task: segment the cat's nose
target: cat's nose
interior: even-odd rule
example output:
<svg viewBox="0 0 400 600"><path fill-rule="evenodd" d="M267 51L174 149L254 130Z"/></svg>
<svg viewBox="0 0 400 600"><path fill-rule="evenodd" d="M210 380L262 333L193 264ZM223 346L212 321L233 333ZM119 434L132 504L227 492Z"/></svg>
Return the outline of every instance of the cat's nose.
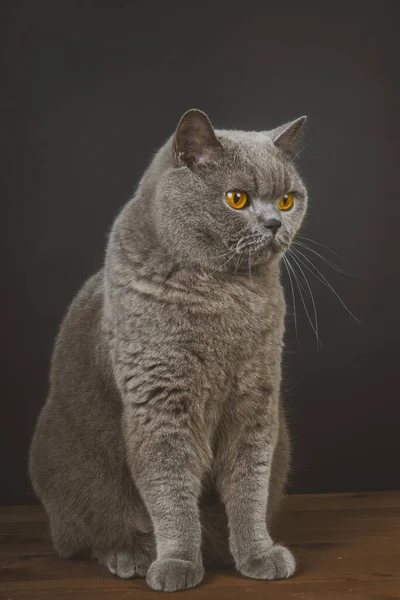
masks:
<svg viewBox="0 0 400 600"><path fill-rule="evenodd" d="M269 218L264 220L262 224L264 228L270 230L275 236L282 224L281 220L276 218Z"/></svg>

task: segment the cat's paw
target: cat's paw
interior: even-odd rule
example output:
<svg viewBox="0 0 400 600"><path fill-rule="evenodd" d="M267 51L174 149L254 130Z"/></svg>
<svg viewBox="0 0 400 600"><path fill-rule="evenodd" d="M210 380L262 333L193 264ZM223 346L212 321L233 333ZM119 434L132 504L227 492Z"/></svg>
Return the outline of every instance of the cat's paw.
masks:
<svg viewBox="0 0 400 600"><path fill-rule="evenodd" d="M279 545L274 545L262 556L250 558L242 563L238 569L244 576L255 579L262 579L271 580L288 578L294 574L296 564L292 554L286 547Z"/></svg>
<svg viewBox="0 0 400 600"><path fill-rule="evenodd" d="M155 590L171 592L191 588L197 585L202 581L204 574L204 570L202 564L179 559L160 559L153 562L148 571L146 580L150 587Z"/></svg>
<svg viewBox="0 0 400 600"><path fill-rule="evenodd" d="M110 552L99 560L108 567L111 573L121 578L126 579L145 577L151 562L151 558L143 552L132 552L123 550L125 551L116 551Z"/></svg>

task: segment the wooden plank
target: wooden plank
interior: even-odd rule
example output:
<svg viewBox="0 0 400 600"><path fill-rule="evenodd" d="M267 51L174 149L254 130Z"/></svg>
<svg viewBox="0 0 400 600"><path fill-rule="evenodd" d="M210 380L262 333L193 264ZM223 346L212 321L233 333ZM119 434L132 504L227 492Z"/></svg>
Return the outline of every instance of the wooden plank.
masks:
<svg viewBox="0 0 400 600"><path fill-rule="evenodd" d="M290 495L285 498L284 512L316 510L321 510L326 508L343 509L343 510L357 508L396 508L400 507L400 490L398 491L370 492L354 493L332 494L310 494ZM5 506L0 507L0 523L5 522L18 522L41 521L46 518L43 508L38 504L35 505Z"/></svg>
<svg viewBox="0 0 400 600"><path fill-rule="evenodd" d="M343 510L357 508L376 508L380 509L393 507L394 508L400 507L400 490L398 491L370 492L354 493L332 494L304 494L287 496L285 500L285 511L295 511L322 510L326 508L342 509Z"/></svg>
<svg viewBox="0 0 400 600"><path fill-rule="evenodd" d="M244 598L259 600L270 597L276 600L330 600L349 599L400 600L400 492L379 492L370 494L350 494L289 497L274 529L275 538L288 544L294 551L298 564L296 576L289 580L272 582L253 581L242 577L233 571L208 572L202 585L195 589L180 593L178 597L230 600ZM59 559L55 554L49 538L46 518L42 507L0 507L0 600L95 600L153 599L162 597L160 593L152 591L143 580L122 581L114 577L103 567L94 561L67 561Z"/></svg>
<svg viewBox="0 0 400 600"><path fill-rule="evenodd" d="M398 600L400 596L398 582L389 579L377 581L359 581L355 578L349 581L341 581L333 583L321 581L307 582L293 580L272 582L263 582L240 579L233 575L211 574L199 588L179 593L178 597L202 600L238 600L245 597L254 600L264 600L269 597L275 600L364 600L370 598L376 600ZM127 600L137 599L160 600L160 593L150 589L143 580L121 581L110 583L107 579L96 578L96 582L89 579L77 584L68 580L40 582L36 585L16 584L12 585L6 584L1 587L1 600L99 600Z"/></svg>

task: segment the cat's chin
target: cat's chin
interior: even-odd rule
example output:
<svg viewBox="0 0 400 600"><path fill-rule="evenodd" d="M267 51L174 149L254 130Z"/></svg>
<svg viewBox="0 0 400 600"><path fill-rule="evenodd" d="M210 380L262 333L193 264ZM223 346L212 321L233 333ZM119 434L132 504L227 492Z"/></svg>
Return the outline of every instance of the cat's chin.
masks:
<svg viewBox="0 0 400 600"><path fill-rule="evenodd" d="M247 257L251 256L251 261L253 265L259 264L263 264L276 261L280 259L289 248L289 244L279 241L275 239L272 239L265 243L257 249L257 250L247 254Z"/></svg>
<svg viewBox="0 0 400 600"><path fill-rule="evenodd" d="M247 254L239 258L239 268L234 265L226 270L228 270L235 274L246 273L250 272L255 274L257 268L266 269L280 261L285 252L285 249L279 249L268 247L270 248L265 248L261 251L252 253L251 255Z"/></svg>

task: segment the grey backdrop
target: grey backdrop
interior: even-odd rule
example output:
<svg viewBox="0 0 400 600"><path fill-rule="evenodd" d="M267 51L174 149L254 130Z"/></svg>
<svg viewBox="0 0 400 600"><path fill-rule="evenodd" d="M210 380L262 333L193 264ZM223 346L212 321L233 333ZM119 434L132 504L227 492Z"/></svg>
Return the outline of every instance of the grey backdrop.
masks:
<svg viewBox="0 0 400 600"><path fill-rule="evenodd" d="M17 1L1 2L2 52L1 134L2 270L1 316L3 345L0 432L2 470L0 503L34 502L27 477L27 451L35 420L46 395L49 356L60 319L80 284L101 265L107 232L119 209L128 198L155 149L171 134L182 112L194 106L207 111L217 128L267 129L303 114L310 115L305 148L298 161L309 187L311 204L303 234L331 247L340 255L340 266L358 277L341 276L316 257L316 263L361 322L359 326L345 311L333 293L310 276L316 300L323 348L317 351L314 336L297 296L300 348L294 333L293 318L289 316L285 365L287 401L294 443L291 492L356 491L400 487L399 385L400 297L399 287L400 209L398 170L399 102L396 2L301 3L288 1L277 7L275 2L201 2L69 1Z"/></svg>

